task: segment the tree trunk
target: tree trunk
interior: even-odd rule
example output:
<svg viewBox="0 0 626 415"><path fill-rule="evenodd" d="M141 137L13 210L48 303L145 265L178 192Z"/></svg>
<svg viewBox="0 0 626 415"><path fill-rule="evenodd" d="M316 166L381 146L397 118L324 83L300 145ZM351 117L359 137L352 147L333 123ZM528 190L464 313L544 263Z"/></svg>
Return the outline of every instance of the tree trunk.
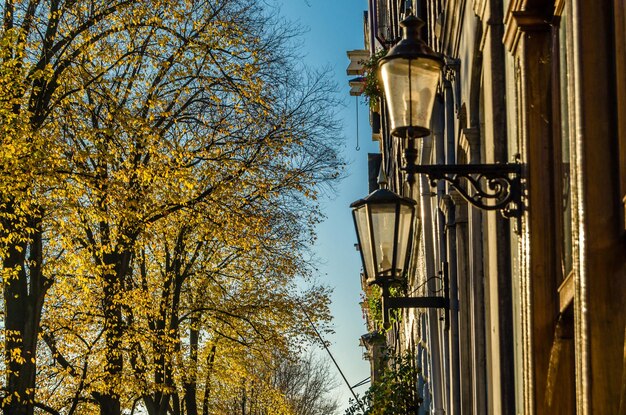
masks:
<svg viewBox="0 0 626 415"><path fill-rule="evenodd" d="M207 373L205 383L205 388L203 400L203 410L202 415L208 415L209 406L210 388L210 377L216 352L216 345L214 344L211 349L211 350L207 359Z"/></svg>
<svg viewBox="0 0 626 415"><path fill-rule="evenodd" d="M30 415L34 413L34 401L36 366L36 352L38 336L40 331L40 322L45 295L51 282L42 275L42 236L39 215L30 216L27 227L33 232L30 240L18 243L8 249L7 255L3 260L3 269L7 272L14 271L12 277L5 280L3 296L5 305L5 353L4 357L7 370L6 383L6 396L10 398L3 401L1 406L5 414ZM14 225L5 223L5 229L17 229Z"/></svg>
<svg viewBox="0 0 626 415"><path fill-rule="evenodd" d="M193 365L190 369L189 377L185 383L184 390L185 395L184 398L187 410L185 415L198 415L197 396L197 377L198 359L197 352L199 337L199 331L193 328L194 324L192 322L189 336L190 340L190 359Z"/></svg>
<svg viewBox="0 0 626 415"><path fill-rule="evenodd" d="M113 268L113 272L107 272L104 277L104 321L106 332L105 336L106 342L106 368L105 383L108 389L104 391L99 395L97 400L100 407L100 415L121 415L121 404L117 389L121 388L120 382L123 369L123 356L121 348L121 339L124 331L122 315L122 307L116 299L123 289L123 281L129 270L131 255L129 249L124 252L119 252L104 255L103 261L106 269Z"/></svg>

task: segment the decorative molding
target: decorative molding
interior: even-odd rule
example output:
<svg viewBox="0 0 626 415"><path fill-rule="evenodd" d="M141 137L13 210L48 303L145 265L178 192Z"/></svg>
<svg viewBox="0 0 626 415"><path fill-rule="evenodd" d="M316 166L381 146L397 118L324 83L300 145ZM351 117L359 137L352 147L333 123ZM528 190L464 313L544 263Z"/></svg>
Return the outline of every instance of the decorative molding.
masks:
<svg viewBox="0 0 626 415"><path fill-rule="evenodd" d="M550 24L545 14L532 10L514 10L510 8L505 19L505 30L503 42L511 54L516 54L517 48L522 34L531 32L546 31L550 29Z"/></svg>
<svg viewBox="0 0 626 415"><path fill-rule="evenodd" d="M451 206L452 205L452 201L449 195L444 195L439 201L439 208L447 219L448 216L448 210Z"/></svg>
<svg viewBox="0 0 626 415"><path fill-rule="evenodd" d="M444 17L443 32L441 40L442 52L450 56L458 56L460 42L459 42L463 28L464 14L465 7L472 7L468 5L466 0L449 0L445 2L444 10Z"/></svg>
<svg viewBox="0 0 626 415"><path fill-rule="evenodd" d="M480 135L479 131L477 127L471 127L462 129L459 139L459 145L460 149L465 153L466 159L469 163L478 163L480 156L478 153L480 139Z"/></svg>
<svg viewBox="0 0 626 415"><path fill-rule="evenodd" d="M483 21L483 28L480 43L480 51L483 51L484 47L486 43L486 40L490 32L492 27L501 27L505 25L502 19L495 18L490 16L486 21Z"/></svg>
<svg viewBox="0 0 626 415"><path fill-rule="evenodd" d="M533 11L519 11L513 12L513 17L519 28L522 32L538 31L542 31L549 28L550 24L545 15L539 14Z"/></svg>
<svg viewBox="0 0 626 415"><path fill-rule="evenodd" d="M454 205L455 209L455 224L462 223L468 223L468 211L467 206L468 202L464 198L457 190L451 190L449 194Z"/></svg>
<svg viewBox="0 0 626 415"><path fill-rule="evenodd" d="M512 52L512 41L511 39L515 37L517 30L515 19L513 17L513 12L521 10L522 4L522 0L510 0L507 11L505 13L503 20L505 25L505 29L503 38L503 42L506 47Z"/></svg>
<svg viewBox="0 0 626 415"><path fill-rule="evenodd" d="M370 58L370 50L352 50L346 52L350 62L346 70L347 75L351 76L356 75L364 75L364 62Z"/></svg>
<svg viewBox="0 0 626 415"><path fill-rule="evenodd" d="M365 87L366 82L364 77L357 77L350 80L349 81L350 91L350 95L353 96L360 96L363 94Z"/></svg>
<svg viewBox="0 0 626 415"><path fill-rule="evenodd" d="M482 22L484 19L486 10L487 2L486 0L474 0L473 3L473 8L474 12Z"/></svg>
<svg viewBox="0 0 626 415"><path fill-rule="evenodd" d="M453 189L449 191L449 195L452 203L456 206L466 206L468 202L467 201L457 190Z"/></svg>

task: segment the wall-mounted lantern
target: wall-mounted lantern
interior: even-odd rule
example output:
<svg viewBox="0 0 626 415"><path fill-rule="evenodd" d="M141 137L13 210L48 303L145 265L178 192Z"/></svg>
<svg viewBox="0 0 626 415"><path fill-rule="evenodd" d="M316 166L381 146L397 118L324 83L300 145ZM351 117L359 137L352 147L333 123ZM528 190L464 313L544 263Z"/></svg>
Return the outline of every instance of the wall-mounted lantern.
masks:
<svg viewBox="0 0 626 415"><path fill-rule="evenodd" d="M436 92L444 62L442 56L431 49L420 37L420 28L424 23L416 16L409 16L400 23L403 28L403 39L382 58L379 63L391 126L391 133L395 136L407 139L416 139L430 134L430 125ZM489 164L441 165L416 165L417 152L413 146L407 145L405 151L407 165L402 168L407 174L407 180L413 184L415 174L427 174L433 186L440 180L445 180L461 194L469 203L483 210L500 210L505 217L520 217L522 212L521 197L521 166L516 163ZM474 190L470 193L466 187L462 186L461 178Z"/></svg>
<svg viewBox="0 0 626 415"><path fill-rule="evenodd" d="M423 22L415 16L411 15L400 23L404 31L404 37L378 62L390 117L391 134L401 137L422 137L430 134L430 122L441 71L445 62L442 56L434 51L421 40L419 32Z"/></svg>
<svg viewBox="0 0 626 415"><path fill-rule="evenodd" d="M377 189L366 197L358 200L350 205L353 210L353 216L365 274L368 284L375 284L380 286L382 290L383 324L387 324L388 318L388 310L396 308L447 308L449 303L447 296L441 297L390 297L389 286L403 282L406 278L410 257L412 235L416 201L400 196L386 189Z"/></svg>
<svg viewBox="0 0 626 415"><path fill-rule="evenodd" d="M389 285L404 280L409 258L408 247L411 236L416 204L414 200L400 196L386 189L378 189L371 193L363 199L359 199L350 205L353 210L353 214L364 271L368 284Z"/></svg>

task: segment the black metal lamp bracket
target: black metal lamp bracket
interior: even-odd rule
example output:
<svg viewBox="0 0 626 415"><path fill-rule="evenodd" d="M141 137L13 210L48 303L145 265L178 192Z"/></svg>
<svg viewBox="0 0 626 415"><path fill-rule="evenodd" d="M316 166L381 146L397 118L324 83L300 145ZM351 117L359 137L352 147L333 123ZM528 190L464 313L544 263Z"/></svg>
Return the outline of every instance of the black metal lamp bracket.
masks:
<svg viewBox="0 0 626 415"><path fill-rule="evenodd" d="M499 210L505 218L520 218L523 212L521 201L521 163L470 164L450 165L416 165L412 149L407 149L406 155L407 165L401 169L407 173L407 182L414 183L414 174L426 174L429 179L431 186L435 187L440 180L448 182L470 204L480 209L490 211Z"/></svg>
<svg viewBox="0 0 626 415"><path fill-rule="evenodd" d="M389 322L389 311L393 309L416 308L431 308L442 309L446 311L446 321L450 308L450 303L448 283L447 263L442 263L442 271L439 272L439 278L443 279L443 296L404 297L391 297L389 289L389 285L384 283L380 285L382 289L381 303L383 318L383 324L386 328Z"/></svg>

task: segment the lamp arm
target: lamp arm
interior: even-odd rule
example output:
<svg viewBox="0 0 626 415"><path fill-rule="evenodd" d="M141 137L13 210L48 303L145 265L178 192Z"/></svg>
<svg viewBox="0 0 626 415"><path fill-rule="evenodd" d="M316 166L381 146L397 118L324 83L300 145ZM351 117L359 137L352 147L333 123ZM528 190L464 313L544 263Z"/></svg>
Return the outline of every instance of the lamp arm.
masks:
<svg viewBox="0 0 626 415"><path fill-rule="evenodd" d="M482 210L499 210L505 218L518 218L522 216L521 199L521 164L517 163L472 164L450 165L417 165L409 161L408 165L402 169L409 175L408 181L412 180L411 176L415 174L426 174L429 179L431 186L435 187L440 180L446 181L469 203ZM465 182L469 186L462 186Z"/></svg>
<svg viewBox="0 0 626 415"><path fill-rule="evenodd" d="M406 297L392 297L389 288L389 284L385 282L380 285L382 290L381 300L381 304L383 320L383 327L388 328L390 324L389 312L393 309L418 308L429 308L444 309L448 314L450 307L450 300L448 296L447 277L447 268L445 268L443 272L444 296Z"/></svg>

